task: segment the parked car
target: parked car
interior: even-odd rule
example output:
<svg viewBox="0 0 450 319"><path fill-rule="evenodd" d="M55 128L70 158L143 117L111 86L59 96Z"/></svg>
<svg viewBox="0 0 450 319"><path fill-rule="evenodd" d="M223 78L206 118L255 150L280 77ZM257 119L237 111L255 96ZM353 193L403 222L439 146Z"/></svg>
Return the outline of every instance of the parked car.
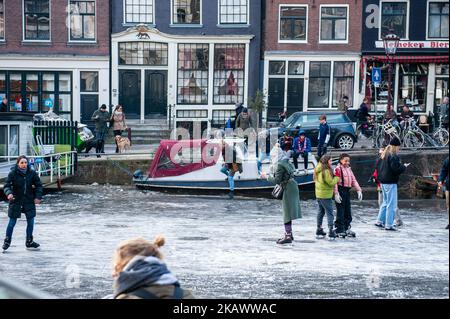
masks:
<svg viewBox="0 0 450 319"><path fill-rule="evenodd" d="M7 279L2 276L0 279L0 299L53 299L57 298L53 296L30 287L26 286L22 283L16 280L13 281L9 279Z"/></svg>
<svg viewBox="0 0 450 319"><path fill-rule="evenodd" d="M352 149L357 141L356 128L356 124L352 122L346 114L342 112L323 112L313 111L311 112L297 112L293 114L283 123L278 127L272 128L266 131L267 137L267 149L270 149L270 134L276 134L280 138L287 130L291 136L295 136L300 129L306 131L306 136L310 138L313 146L317 146L318 141L319 125L320 125L319 116L326 113L327 121L331 128L331 137L329 143L330 146L341 149L346 150Z"/></svg>

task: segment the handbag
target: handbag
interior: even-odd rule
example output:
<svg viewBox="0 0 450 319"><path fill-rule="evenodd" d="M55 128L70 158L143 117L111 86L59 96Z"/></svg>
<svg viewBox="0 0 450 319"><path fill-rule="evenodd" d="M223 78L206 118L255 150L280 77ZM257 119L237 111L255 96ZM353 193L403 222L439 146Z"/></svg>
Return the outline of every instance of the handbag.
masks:
<svg viewBox="0 0 450 319"><path fill-rule="evenodd" d="M272 192L272 196L276 199L281 200L283 197L284 192L284 188L282 184L276 184Z"/></svg>

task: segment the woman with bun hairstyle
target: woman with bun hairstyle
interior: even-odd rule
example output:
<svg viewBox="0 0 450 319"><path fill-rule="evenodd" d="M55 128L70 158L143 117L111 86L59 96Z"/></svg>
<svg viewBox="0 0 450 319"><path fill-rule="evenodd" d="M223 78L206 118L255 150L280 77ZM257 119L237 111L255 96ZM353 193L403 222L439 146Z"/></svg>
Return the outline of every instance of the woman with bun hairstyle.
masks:
<svg viewBox="0 0 450 319"><path fill-rule="evenodd" d="M153 243L141 238L124 241L116 248L113 260L114 294L114 299L194 299L193 295L187 290L181 288L177 278L170 272L165 264L162 260L163 256L159 250L165 243L165 238L162 236L157 236Z"/></svg>

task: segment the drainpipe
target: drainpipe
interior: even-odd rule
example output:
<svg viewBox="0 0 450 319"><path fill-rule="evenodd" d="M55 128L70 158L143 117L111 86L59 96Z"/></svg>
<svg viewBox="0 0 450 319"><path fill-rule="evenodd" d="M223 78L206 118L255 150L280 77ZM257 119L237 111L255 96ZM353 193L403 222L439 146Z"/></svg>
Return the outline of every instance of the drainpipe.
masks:
<svg viewBox="0 0 450 319"><path fill-rule="evenodd" d="M112 2L114 1L109 1L109 35L108 33L109 41L109 104L111 107L112 103L112 20L113 22L112 15Z"/></svg>

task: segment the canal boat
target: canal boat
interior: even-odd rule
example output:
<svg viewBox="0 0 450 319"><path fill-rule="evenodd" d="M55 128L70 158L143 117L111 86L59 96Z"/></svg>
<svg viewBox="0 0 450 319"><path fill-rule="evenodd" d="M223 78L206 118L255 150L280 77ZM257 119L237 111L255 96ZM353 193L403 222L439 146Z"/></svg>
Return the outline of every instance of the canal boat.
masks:
<svg viewBox="0 0 450 319"><path fill-rule="evenodd" d="M226 139L197 140L162 140L156 152L153 160L146 174L141 171L135 171L133 178L133 182L138 188L145 189L176 190L208 190L217 191L229 189L227 178L221 171L224 164L222 153L222 143L233 146L242 160L242 173L237 172L235 176L235 191L248 190L252 191L273 189L274 184L261 177L261 172L270 172L270 159L267 155L263 161L246 151L244 139L234 138L224 138ZM313 172L317 162L312 154L309 158L308 169L304 170L304 164L300 156L298 165L303 169L295 170L295 179L299 186L304 186L313 183Z"/></svg>

